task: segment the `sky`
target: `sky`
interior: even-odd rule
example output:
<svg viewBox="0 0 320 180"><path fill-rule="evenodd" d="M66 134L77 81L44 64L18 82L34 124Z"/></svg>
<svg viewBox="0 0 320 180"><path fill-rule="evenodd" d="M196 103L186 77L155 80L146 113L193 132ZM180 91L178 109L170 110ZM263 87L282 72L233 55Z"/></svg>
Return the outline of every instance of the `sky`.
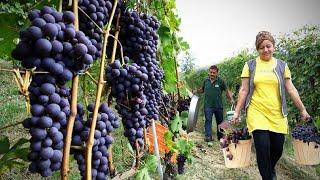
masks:
<svg viewBox="0 0 320 180"><path fill-rule="evenodd" d="M278 36L285 33L289 33L302 27L307 24L313 24L320 25L320 0L196 0L176 0L177 14L181 18L180 35L190 44L190 52L195 59L196 66L203 67L221 62L224 58L231 57L241 50L247 48L254 48L255 37L258 32L262 30L270 31L273 35Z"/></svg>

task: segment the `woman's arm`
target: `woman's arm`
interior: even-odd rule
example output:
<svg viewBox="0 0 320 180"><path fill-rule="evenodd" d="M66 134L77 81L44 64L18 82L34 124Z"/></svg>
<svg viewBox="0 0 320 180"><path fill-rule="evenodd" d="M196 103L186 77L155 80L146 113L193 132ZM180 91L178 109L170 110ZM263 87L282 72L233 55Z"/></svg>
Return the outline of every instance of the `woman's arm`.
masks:
<svg viewBox="0 0 320 180"><path fill-rule="evenodd" d="M297 90L293 84L291 80L292 79L285 79L285 87L287 92L291 98L295 106L299 109L302 121L303 120L307 120L311 117L310 116L306 110L301 100Z"/></svg>
<svg viewBox="0 0 320 180"><path fill-rule="evenodd" d="M237 123L239 120L240 116L240 112L243 107L245 103L245 101L249 91L249 78L242 78L241 86L239 92L237 104L235 110L234 116L233 117L232 122Z"/></svg>

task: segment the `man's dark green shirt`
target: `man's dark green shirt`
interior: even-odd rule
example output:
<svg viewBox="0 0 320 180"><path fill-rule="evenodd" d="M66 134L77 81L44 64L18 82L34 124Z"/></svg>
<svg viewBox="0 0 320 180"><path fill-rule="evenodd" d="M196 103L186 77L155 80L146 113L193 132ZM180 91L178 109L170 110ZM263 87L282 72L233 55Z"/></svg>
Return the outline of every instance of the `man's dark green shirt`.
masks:
<svg viewBox="0 0 320 180"><path fill-rule="evenodd" d="M204 107L221 108L223 108L222 99L222 92L226 90L226 86L224 81L221 78L217 77L214 82L210 82L212 81L208 78L205 79L203 84L204 94L205 95L204 100Z"/></svg>

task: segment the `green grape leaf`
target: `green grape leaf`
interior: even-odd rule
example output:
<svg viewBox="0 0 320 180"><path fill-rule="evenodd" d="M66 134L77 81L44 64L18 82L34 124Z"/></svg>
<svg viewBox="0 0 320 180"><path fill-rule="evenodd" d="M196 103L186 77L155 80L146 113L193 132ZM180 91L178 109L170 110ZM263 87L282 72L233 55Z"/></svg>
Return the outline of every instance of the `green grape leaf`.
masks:
<svg viewBox="0 0 320 180"><path fill-rule="evenodd" d="M6 137L0 140L0 155L3 154L7 153L9 151L10 145L9 139L10 138Z"/></svg>

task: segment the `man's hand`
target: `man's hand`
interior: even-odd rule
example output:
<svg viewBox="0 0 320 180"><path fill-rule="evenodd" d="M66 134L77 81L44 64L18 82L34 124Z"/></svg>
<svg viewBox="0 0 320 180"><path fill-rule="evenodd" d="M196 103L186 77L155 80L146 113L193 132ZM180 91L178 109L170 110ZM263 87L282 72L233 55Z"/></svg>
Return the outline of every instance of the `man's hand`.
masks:
<svg viewBox="0 0 320 180"><path fill-rule="evenodd" d="M194 94L198 93L198 90L192 90L193 95Z"/></svg>

